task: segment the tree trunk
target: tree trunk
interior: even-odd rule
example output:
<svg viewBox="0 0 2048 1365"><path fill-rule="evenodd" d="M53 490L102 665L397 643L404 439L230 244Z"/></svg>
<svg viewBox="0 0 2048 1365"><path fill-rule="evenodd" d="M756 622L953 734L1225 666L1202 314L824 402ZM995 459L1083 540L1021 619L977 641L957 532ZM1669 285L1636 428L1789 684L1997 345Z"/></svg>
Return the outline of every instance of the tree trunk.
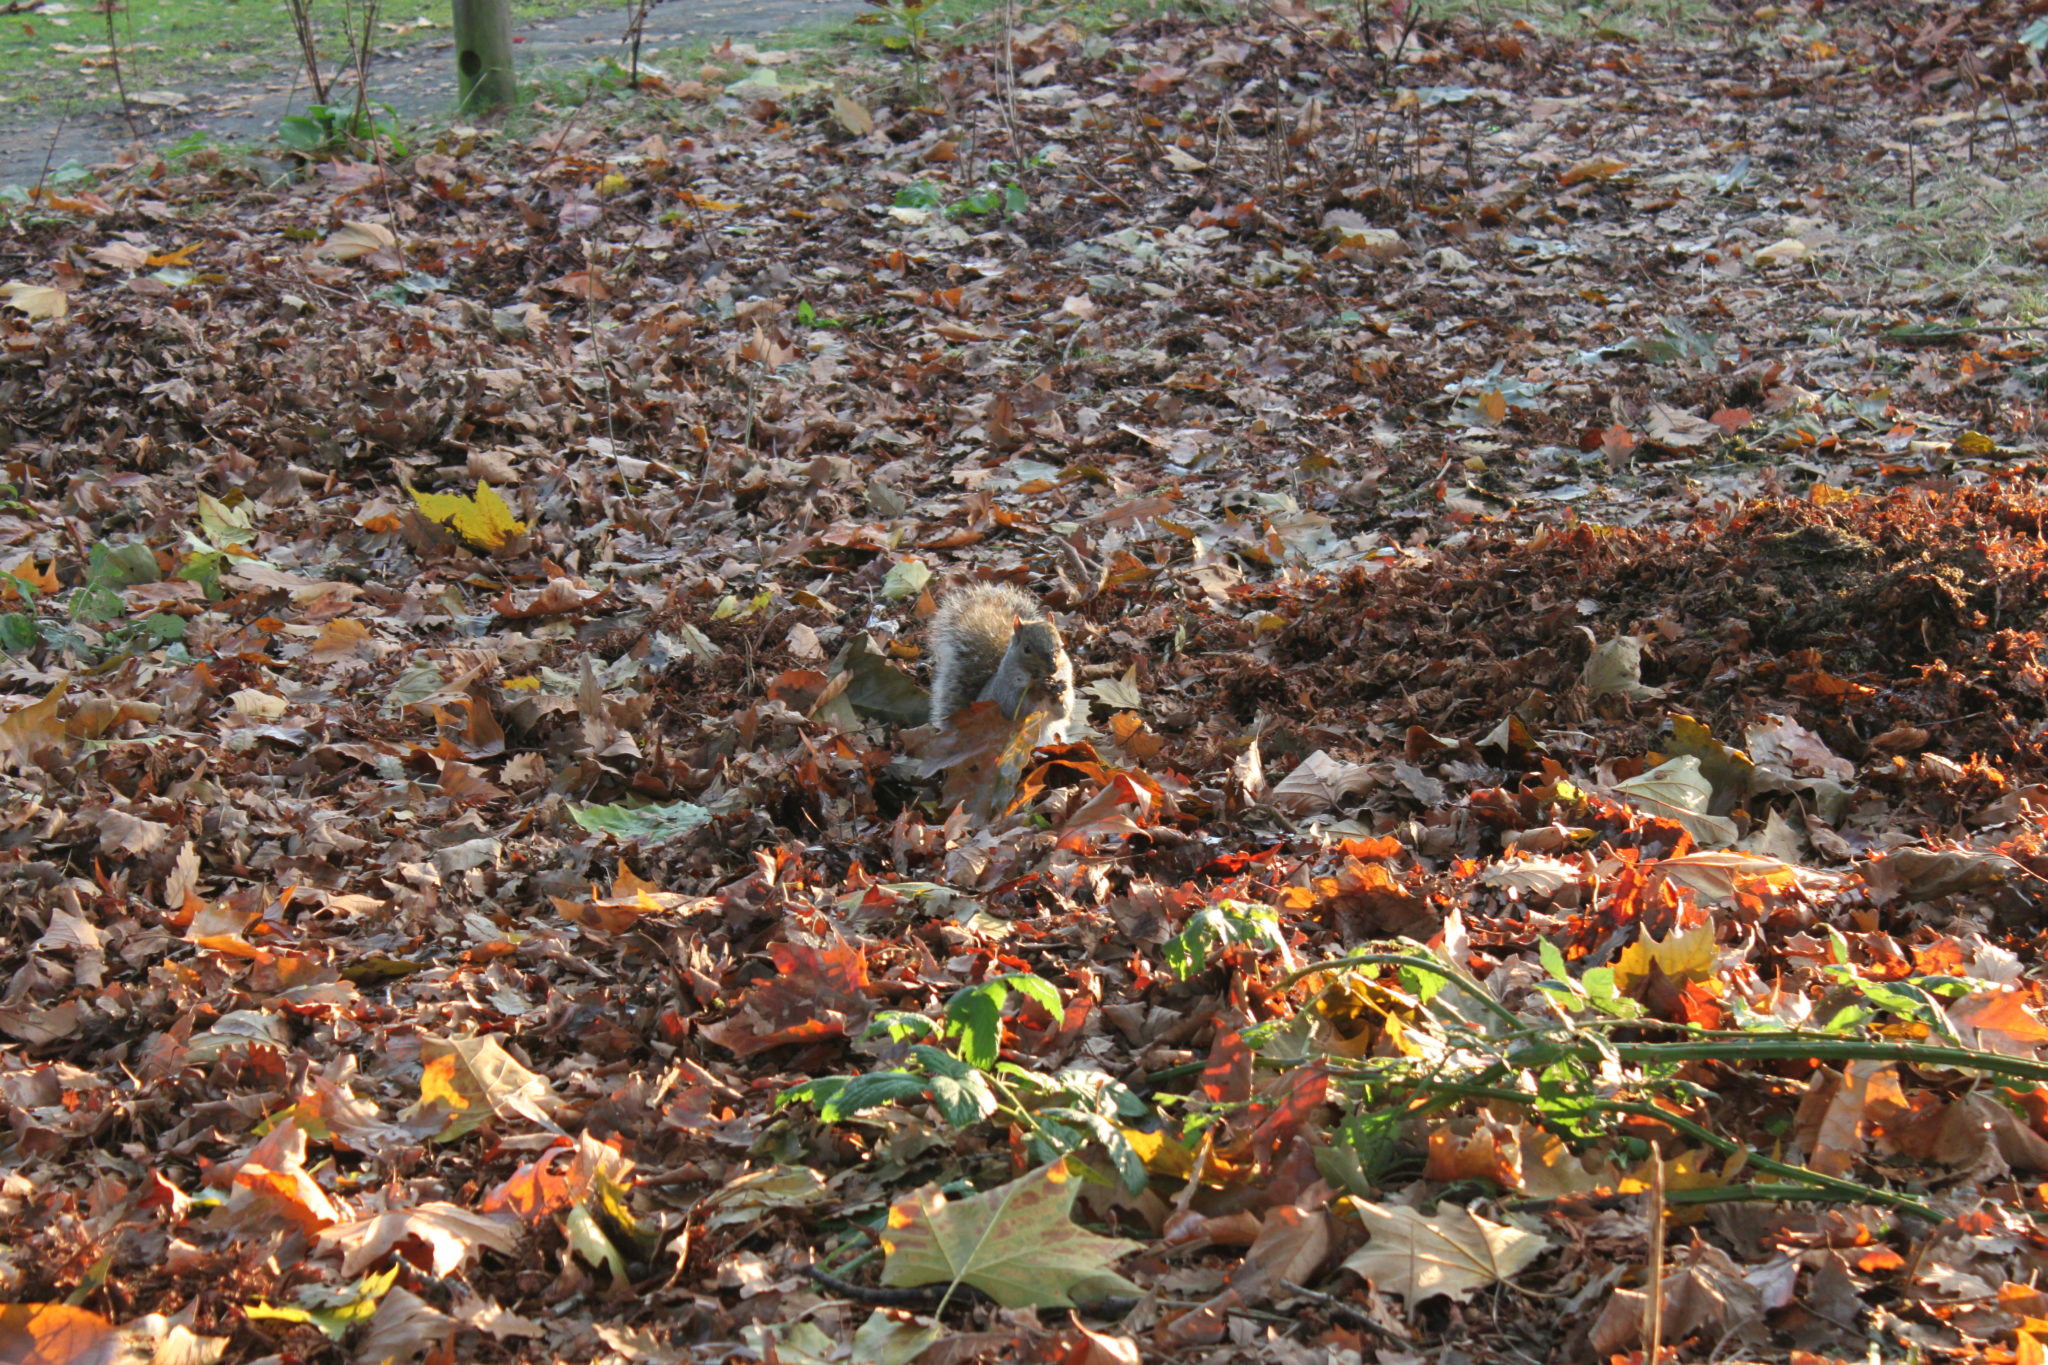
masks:
<svg viewBox="0 0 2048 1365"><path fill-rule="evenodd" d="M512 54L510 0L453 0L453 22L462 113L475 113L511 105L515 96L515 80Z"/></svg>

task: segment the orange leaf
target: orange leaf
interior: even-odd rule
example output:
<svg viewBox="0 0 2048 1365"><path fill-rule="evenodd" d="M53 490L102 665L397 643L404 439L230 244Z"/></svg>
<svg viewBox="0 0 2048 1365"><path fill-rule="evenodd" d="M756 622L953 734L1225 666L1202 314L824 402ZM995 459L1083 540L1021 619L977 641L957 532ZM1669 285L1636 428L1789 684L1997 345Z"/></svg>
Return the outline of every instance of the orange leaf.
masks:
<svg viewBox="0 0 2048 1365"><path fill-rule="evenodd" d="M45 569L38 569L32 553L9 571L6 579L0 581L0 600L14 600L20 597L22 582L39 594L51 595L61 591L61 585L54 572L55 560Z"/></svg>
<svg viewBox="0 0 2048 1365"><path fill-rule="evenodd" d="M1607 180L1627 169L1627 163L1608 157L1596 156L1577 163L1559 174L1560 186L1568 187L1590 180Z"/></svg>
<svg viewBox="0 0 2048 1365"><path fill-rule="evenodd" d="M14 711L0 719L0 771L26 763L36 751L57 743L65 737L64 727L57 714L59 702L68 685L60 680L44 698Z"/></svg>
<svg viewBox="0 0 2048 1365"><path fill-rule="evenodd" d="M102 1365L116 1358L120 1344L118 1332L106 1318L83 1308L68 1305L28 1303L0 1307L0 1360L9 1365Z"/></svg>

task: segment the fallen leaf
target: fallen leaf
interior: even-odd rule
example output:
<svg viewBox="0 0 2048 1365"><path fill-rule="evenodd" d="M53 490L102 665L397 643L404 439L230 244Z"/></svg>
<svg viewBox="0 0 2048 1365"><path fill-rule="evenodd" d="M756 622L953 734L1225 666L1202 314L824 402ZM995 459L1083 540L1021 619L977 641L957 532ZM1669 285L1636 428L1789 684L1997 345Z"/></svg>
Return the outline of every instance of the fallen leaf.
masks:
<svg viewBox="0 0 2048 1365"><path fill-rule="evenodd" d="M880 1282L893 1286L965 1283L981 1290L1005 1307L1064 1307L1117 1295L1137 1296L1138 1288L1109 1268L1116 1259L1139 1248L1140 1243L1097 1235L1073 1224L1069 1211L1079 1188L1063 1159L988 1192L952 1201L932 1186L891 1206L881 1244L887 1256Z"/></svg>
<svg viewBox="0 0 2048 1365"><path fill-rule="evenodd" d="M32 285L12 281L0 285L0 300L32 319L61 318L69 313L69 298L65 292L53 287Z"/></svg>
<svg viewBox="0 0 2048 1365"><path fill-rule="evenodd" d="M1398 1295L1413 1306L1438 1294L1462 1302L1479 1290L1513 1277L1549 1247L1543 1236L1486 1220L1457 1205L1441 1205L1438 1214L1428 1217L1409 1207L1353 1201L1346 1205L1358 1214L1371 1236L1369 1244L1346 1259L1342 1265L1368 1280L1380 1292Z"/></svg>

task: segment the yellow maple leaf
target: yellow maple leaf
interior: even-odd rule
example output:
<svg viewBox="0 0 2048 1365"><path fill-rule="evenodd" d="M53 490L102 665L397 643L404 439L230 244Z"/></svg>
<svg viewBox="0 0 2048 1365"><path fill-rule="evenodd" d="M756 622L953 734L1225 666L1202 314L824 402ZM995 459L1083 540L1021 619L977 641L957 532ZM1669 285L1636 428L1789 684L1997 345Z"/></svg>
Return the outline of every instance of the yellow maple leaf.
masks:
<svg viewBox="0 0 2048 1365"><path fill-rule="evenodd" d="M1615 962L1615 985L1620 992L1627 995L1650 976L1653 966L1668 978L1681 982L1697 982L1712 979L1716 965L1715 926L1709 921L1657 941L1644 936L1623 950Z"/></svg>
<svg viewBox="0 0 2048 1365"><path fill-rule="evenodd" d="M459 1060L455 1054L449 1053L433 1060L423 1068L421 1079L421 1105L439 1103L453 1112L469 1108L472 1101L462 1091L456 1076Z"/></svg>
<svg viewBox="0 0 2048 1365"><path fill-rule="evenodd" d="M424 493L406 486L420 511L431 520L452 530L474 549L494 550L502 547L514 536L524 532L528 524L514 517L508 504L488 483L480 484L474 496Z"/></svg>

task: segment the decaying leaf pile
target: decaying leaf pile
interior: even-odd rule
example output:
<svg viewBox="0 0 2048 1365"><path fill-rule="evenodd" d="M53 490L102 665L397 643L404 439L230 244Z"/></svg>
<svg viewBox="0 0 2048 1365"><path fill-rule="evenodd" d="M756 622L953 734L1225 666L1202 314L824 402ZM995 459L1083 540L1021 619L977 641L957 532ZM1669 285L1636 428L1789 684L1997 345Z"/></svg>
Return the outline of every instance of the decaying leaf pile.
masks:
<svg viewBox="0 0 2048 1365"><path fill-rule="evenodd" d="M2037 1359L2043 1348L2048 1079L2042 1006L2048 501L2034 481L2048 410L2040 333L1997 325L2040 293L2038 219L1958 279L1912 265L1914 223L1864 211L1963 183L1981 199L2043 174L2042 0L1772 7L1565 29L1368 5L1086 31L1061 18L903 67L855 57L812 75L744 48L530 137L457 130L408 159L326 162L276 187L230 165L149 164L15 206L0 242L5 983L0 1000L0 1355L9 1361L1449 1360L1742 1359ZM1088 740L1028 757L920 730L920 624L944 583L1021 581L1059 611L1091 711Z"/></svg>

